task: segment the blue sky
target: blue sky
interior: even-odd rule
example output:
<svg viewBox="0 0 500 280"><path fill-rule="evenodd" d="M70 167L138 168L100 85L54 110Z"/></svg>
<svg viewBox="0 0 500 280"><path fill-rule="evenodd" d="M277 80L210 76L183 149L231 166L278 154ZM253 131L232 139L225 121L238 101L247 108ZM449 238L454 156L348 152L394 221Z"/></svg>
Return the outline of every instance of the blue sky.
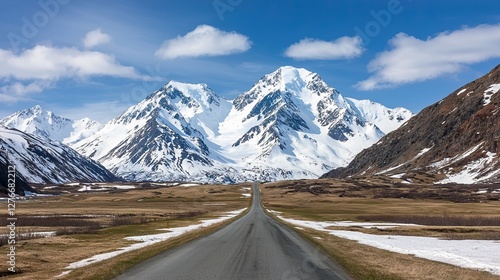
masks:
<svg viewBox="0 0 500 280"><path fill-rule="evenodd" d="M125 108L142 100L145 96L173 79L183 82L206 83L218 94L230 99L247 90L262 76L284 65L303 67L320 74L329 85L338 89L344 96L377 101L389 107L404 106L416 113L425 107L441 99L459 87L485 74L500 62L500 2L488 0L464 1L389 0L373 1L324 0L320 1L292 0L268 0L92 1L62 0L16 1L0 0L0 118L38 104L60 115L75 118L87 116L104 122L120 114Z"/></svg>

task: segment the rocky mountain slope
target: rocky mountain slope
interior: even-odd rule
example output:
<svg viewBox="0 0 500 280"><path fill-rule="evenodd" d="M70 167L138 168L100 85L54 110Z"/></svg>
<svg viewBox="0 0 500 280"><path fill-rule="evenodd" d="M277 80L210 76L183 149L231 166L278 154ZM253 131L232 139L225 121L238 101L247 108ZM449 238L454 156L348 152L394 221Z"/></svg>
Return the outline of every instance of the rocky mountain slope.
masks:
<svg viewBox="0 0 500 280"><path fill-rule="evenodd" d="M440 183L455 183L500 182L500 161L498 155L500 151L500 96L498 92L500 88L500 64L486 75L458 89L439 102L426 108L398 129L382 138L377 144L359 153L347 167L335 169L322 176L325 177L363 176L376 174L389 176L409 181L424 180Z"/></svg>
<svg viewBox="0 0 500 280"><path fill-rule="evenodd" d="M9 194L8 189L9 179L13 179L9 173L9 162L7 157L3 151L0 151L0 192L7 195ZM23 177L16 170L15 175L15 179L14 183L15 189L15 193L21 195L25 195L25 190L34 191L29 185Z"/></svg>
<svg viewBox="0 0 500 280"><path fill-rule="evenodd" d="M74 181L86 181L90 182L101 181L114 181L119 179L98 163L84 157L65 145L58 142L54 142L25 133L18 130L4 127L0 125L0 148L1 152L0 163L5 167L9 162L14 165L18 173L19 177L18 183L23 184L27 182L32 183L62 183Z"/></svg>
<svg viewBox="0 0 500 280"><path fill-rule="evenodd" d="M221 164L229 160L217 153L215 144L207 141L208 136L218 133L218 126L231 107L230 102L217 96L205 84L184 84L173 81L158 91L153 93L140 103L131 107L118 117L105 124L103 128L92 136L73 145L77 151L100 162L114 172L130 180L192 180L199 176L225 181L229 169Z"/></svg>
<svg viewBox="0 0 500 280"><path fill-rule="evenodd" d="M330 87L316 74L306 70L286 66L266 75L249 90L231 102L219 97L206 84L187 84L171 81L165 86L105 125L95 134L72 145L79 152L100 162L110 170L130 180L188 180L229 182L249 180L268 180L315 177L335 167L344 166L361 150L373 144L384 135L402 124L412 116L411 112L403 108L389 109L377 103L344 98L336 89Z"/></svg>

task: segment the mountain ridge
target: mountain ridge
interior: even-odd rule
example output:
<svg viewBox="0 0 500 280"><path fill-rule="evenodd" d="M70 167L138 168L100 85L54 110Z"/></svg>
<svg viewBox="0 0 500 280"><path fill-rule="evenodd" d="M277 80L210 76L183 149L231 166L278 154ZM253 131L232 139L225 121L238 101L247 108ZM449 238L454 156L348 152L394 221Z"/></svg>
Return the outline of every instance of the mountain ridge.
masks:
<svg viewBox="0 0 500 280"><path fill-rule="evenodd" d="M78 122L58 116L38 106L19 112L0 121L19 129L46 138L67 143L79 153L100 163L119 176L132 181L157 181L182 180L229 183L251 180L271 181L285 179L314 178L335 167L347 165L354 156L411 117L413 113L403 108L390 109L378 103L344 97L336 89L326 84L318 74L302 68L283 66L259 79L251 88L231 101L219 96L206 84L189 84L172 80L165 85L105 124L85 127L85 118L79 127ZM80 141L71 141L67 134L80 136Z"/></svg>
<svg viewBox="0 0 500 280"><path fill-rule="evenodd" d="M304 69L285 66L263 77L249 90L231 101L218 96L205 84L189 84L172 81L106 124L102 129L90 137L72 145L79 152L100 162L110 170L128 179L139 180L186 179L230 182L255 179L266 180L297 178L311 178L318 176L331 167L347 164L349 158L363 148L377 141L384 133L364 117L356 114L362 110L353 110L353 103L345 100L338 91L328 86L317 74ZM399 117L386 122L400 123L413 115L408 110L400 109ZM311 146L303 153L299 148L303 144ZM393 111L375 102L382 110Z"/></svg>
<svg viewBox="0 0 500 280"><path fill-rule="evenodd" d="M347 167L335 169L323 175L323 177L338 177L361 176L372 174L406 178L415 181L421 174L426 182L441 183L461 183L494 182L500 181L498 154L500 150L499 139L500 141L498 113L500 105L500 97L497 93L500 89L500 64L487 74L459 88L440 101L427 107L401 127L385 136L375 145L358 154Z"/></svg>
<svg viewBox="0 0 500 280"><path fill-rule="evenodd" d="M52 141L11 128L0 125L0 150L2 150L2 155L0 160L3 165L12 164L16 169L20 184L31 183L65 183L75 181L87 181L91 182L102 181L115 181L119 179L98 163L84 157L69 147L59 142Z"/></svg>
<svg viewBox="0 0 500 280"><path fill-rule="evenodd" d="M59 141L66 144L74 143L87 137L102 127L102 126L99 122L86 118L74 120L59 116L50 111L46 110L39 105L36 105L31 108L20 111L13 114L0 120L0 125L12 128L49 140Z"/></svg>

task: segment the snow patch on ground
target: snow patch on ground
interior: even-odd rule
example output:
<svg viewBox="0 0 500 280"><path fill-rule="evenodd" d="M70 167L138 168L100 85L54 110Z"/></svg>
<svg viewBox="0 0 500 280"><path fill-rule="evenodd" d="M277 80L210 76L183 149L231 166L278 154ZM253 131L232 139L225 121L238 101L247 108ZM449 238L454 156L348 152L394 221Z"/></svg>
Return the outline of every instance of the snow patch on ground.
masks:
<svg viewBox="0 0 500 280"><path fill-rule="evenodd" d="M187 184L182 184L179 186L184 187L189 187L198 186L201 184L191 183L185 183Z"/></svg>
<svg viewBox="0 0 500 280"><path fill-rule="evenodd" d="M52 194L42 194L36 193L29 191L25 191L25 197L41 197L52 196Z"/></svg>
<svg viewBox="0 0 500 280"><path fill-rule="evenodd" d="M251 197L251 194L244 193L243 195L242 193L242 196L247 197Z"/></svg>
<svg viewBox="0 0 500 280"><path fill-rule="evenodd" d="M467 90L467 88L465 88L461 90L457 93L457 97L458 96Z"/></svg>
<svg viewBox="0 0 500 280"><path fill-rule="evenodd" d="M429 165L429 167L436 168L442 168L453 163L463 159L467 157L476 151L484 142L482 142L477 145L471 148L465 152L466 153L456 155L452 158L445 158L439 161L433 163Z"/></svg>
<svg viewBox="0 0 500 280"><path fill-rule="evenodd" d="M105 191L113 189L121 189L125 190L130 189L135 189L136 187L132 185L122 185L104 184L94 184L90 185L84 185L76 191L81 192L100 191Z"/></svg>
<svg viewBox="0 0 500 280"><path fill-rule="evenodd" d="M493 84L484 92L483 105L485 106L491 103L491 97L500 90L500 84Z"/></svg>
<svg viewBox="0 0 500 280"><path fill-rule="evenodd" d="M215 219L203 220L198 224L183 227L159 229L161 231L168 231L165 233L127 237L124 239L139 242L129 246L121 248L115 251L96 255L86 259L69 264L65 269L70 271L66 271L55 277L60 277L67 274L74 269L79 268L111 258L124 253L146 247L181 235L194 230L216 224L237 216L247 209L244 209L227 212L227 214Z"/></svg>
<svg viewBox="0 0 500 280"><path fill-rule="evenodd" d="M109 187L119 189L135 189L136 187L132 185L106 185Z"/></svg>
<svg viewBox="0 0 500 280"><path fill-rule="evenodd" d="M402 163L396 166L390 167L386 169L376 173L375 175L386 174L407 164L415 160L426 153L434 147L429 147L431 148L425 148L420 151L416 156L409 161L405 162ZM398 177L392 177L394 176L398 176L398 174L396 174L396 175L389 176L393 178L398 178Z"/></svg>
<svg viewBox="0 0 500 280"><path fill-rule="evenodd" d="M387 173L403 166L409 162L405 162L396 166L392 167L389 168L376 173L375 175L378 175Z"/></svg>
<svg viewBox="0 0 500 280"><path fill-rule="evenodd" d="M97 191L105 191L110 189L108 188L99 187L97 188L90 185L85 185L83 186L76 191L80 192L84 192Z"/></svg>
<svg viewBox="0 0 500 280"><path fill-rule="evenodd" d="M412 255L423 258L446 263L466 268L477 269L489 272L493 274L500 275L500 243L489 240L444 240L432 237L399 236L395 235L377 235L348 231L330 231L330 233L339 237L357 241L363 244L398 253Z"/></svg>
<svg viewBox="0 0 500 280"><path fill-rule="evenodd" d="M370 228L385 229L398 227L403 226L420 226L415 224L390 223L379 223L363 222L341 221L324 222L310 221L298 220L285 218L281 216L281 212L270 210L266 210L276 215L281 219L292 224L305 227L319 230L326 229L332 227L360 227L370 229Z"/></svg>
<svg viewBox="0 0 500 280"><path fill-rule="evenodd" d="M327 232L333 235L343 238L356 241L362 244L397 253L411 255L418 257L450 264L466 268L475 269L486 271L496 275L500 275L500 242L489 240L444 240L432 237L401 236L395 235L377 235L351 231L339 230L328 230L329 225L337 222L323 222L307 221L284 218L278 215L279 218L296 226L305 227Z"/></svg>
<svg viewBox="0 0 500 280"><path fill-rule="evenodd" d="M496 155L495 153L487 152L486 157L473 161L466 165L464 167L460 172L453 174L448 174L447 178L437 182L437 184L455 183L468 184L472 184L489 178L498 172L498 170L492 170L493 172L481 177L481 174L484 174L485 169L494 159Z"/></svg>
<svg viewBox="0 0 500 280"><path fill-rule="evenodd" d="M415 157L416 158L417 158L428 152L428 151L432 149L432 147L428 148L425 148L420 151Z"/></svg>

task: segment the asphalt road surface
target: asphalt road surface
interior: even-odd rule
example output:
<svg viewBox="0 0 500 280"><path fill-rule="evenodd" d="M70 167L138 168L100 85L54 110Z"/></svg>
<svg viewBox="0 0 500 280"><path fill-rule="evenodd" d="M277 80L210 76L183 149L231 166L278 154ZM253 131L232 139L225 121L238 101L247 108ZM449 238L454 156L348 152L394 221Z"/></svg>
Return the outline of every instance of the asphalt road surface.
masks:
<svg viewBox="0 0 500 280"><path fill-rule="evenodd" d="M134 279L146 280L151 279L195 279L234 280L257 279L261 280L270 279L296 280L301 279L350 279L340 266L334 263L314 246L288 227L274 220L265 213L260 203L260 197L258 185L254 183L254 192L252 208L246 215L226 226L211 234L160 254L135 266L117 278L117 280Z"/></svg>

